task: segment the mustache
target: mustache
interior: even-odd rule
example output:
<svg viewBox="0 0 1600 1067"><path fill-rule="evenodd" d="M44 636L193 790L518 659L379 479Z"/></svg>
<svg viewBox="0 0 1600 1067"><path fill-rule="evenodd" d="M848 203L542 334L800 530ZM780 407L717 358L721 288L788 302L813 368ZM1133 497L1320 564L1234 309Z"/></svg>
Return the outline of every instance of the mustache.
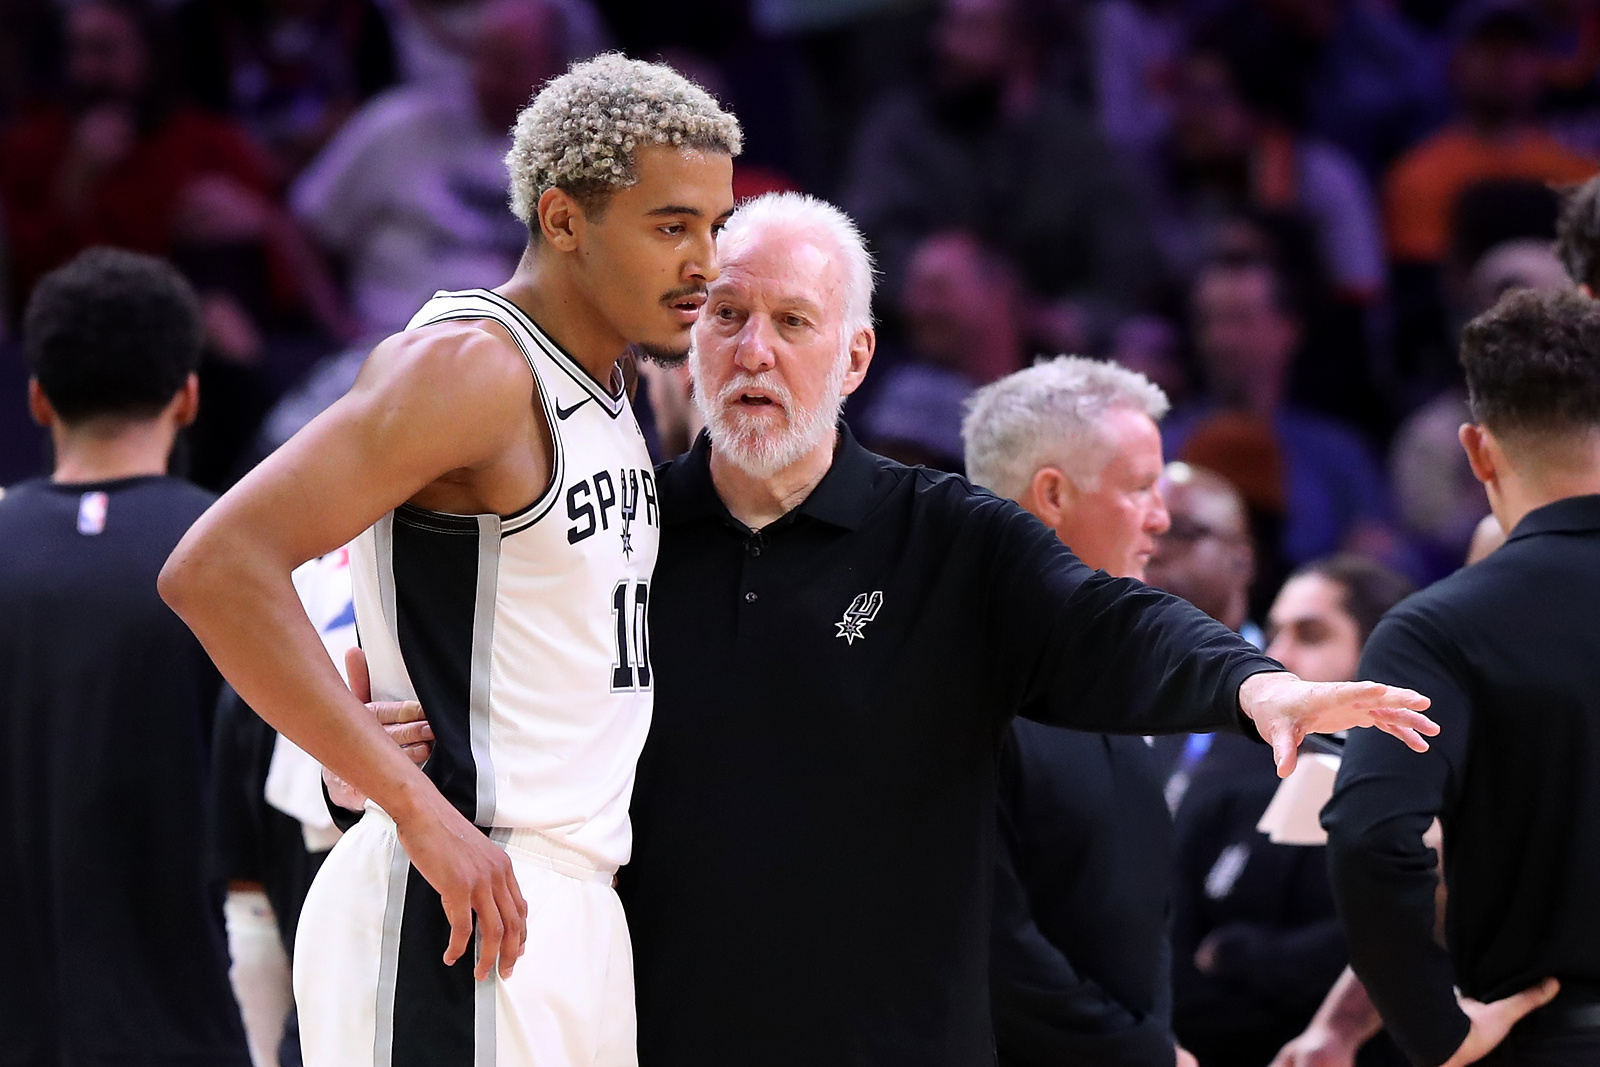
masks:
<svg viewBox="0 0 1600 1067"><path fill-rule="evenodd" d="M708 292L707 285L686 285L670 291L661 297L660 302L667 304L689 297L700 296L706 296Z"/></svg>
<svg viewBox="0 0 1600 1067"><path fill-rule="evenodd" d="M766 394L787 411L793 411L791 394L785 385L775 374L765 372L757 375L744 374L737 378L728 382L718 393L716 400L718 406L727 406L737 401L743 393L758 390Z"/></svg>

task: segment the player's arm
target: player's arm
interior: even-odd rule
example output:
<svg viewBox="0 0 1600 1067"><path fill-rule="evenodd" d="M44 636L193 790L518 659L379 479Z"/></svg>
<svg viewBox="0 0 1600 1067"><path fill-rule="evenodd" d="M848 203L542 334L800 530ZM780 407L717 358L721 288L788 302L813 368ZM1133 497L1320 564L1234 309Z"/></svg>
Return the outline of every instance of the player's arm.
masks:
<svg viewBox="0 0 1600 1067"><path fill-rule="evenodd" d="M505 856L450 805L343 684L290 582L294 567L348 543L379 518L441 477L456 472L473 483L491 481L514 433L526 432L532 377L491 334L471 327L453 327L392 338L373 352L352 390L256 468L206 512L176 547L159 578L161 595L191 628L241 698L279 731L374 800L395 819L411 861L441 894L453 928L447 963L461 957L469 943L474 910L483 934L478 976L486 976L497 955L505 973L521 949L523 905Z"/></svg>

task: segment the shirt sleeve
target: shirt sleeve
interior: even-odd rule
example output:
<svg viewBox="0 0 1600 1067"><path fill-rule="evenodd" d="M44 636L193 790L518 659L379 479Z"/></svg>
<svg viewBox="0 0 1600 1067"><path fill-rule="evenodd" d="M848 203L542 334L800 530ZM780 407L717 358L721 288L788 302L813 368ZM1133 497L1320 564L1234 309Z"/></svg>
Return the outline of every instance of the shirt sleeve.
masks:
<svg viewBox="0 0 1600 1067"><path fill-rule="evenodd" d="M1175 1054L1171 1031L1155 1016L1138 1017L1093 980L1083 976L1037 926L1017 866L1017 844L1009 789L1001 788L997 803L998 819L991 949L992 1000L996 1043L1004 1062L1022 1067L1047 1067L1067 1063L1092 1063L1112 1067L1171 1067ZM1014 740L1002 750L999 774L1003 780L1018 773Z"/></svg>
<svg viewBox="0 0 1600 1067"><path fill-rule="evenodd" d="M1437 856L1421 839L1434 818L1447 809L1458 785L1467 750L1471 711L1460 668L1450 663L1440 637L1412 612L1388 617L1376 628L1363 653L1360 676L1426 693L1432 701L1428 714L1441 726L1427 753L1414 753L1396 739L1371 728L1351 732L1333 793L1321 817L1329 836L1328 860L1335 901L1348 938L1352 968L1366 987L1389 1032L1413 1061L1426 1067L1446 1061L1466 1038L1470 1023L1456 1002L1454 970L1446 950L1434 940L1434 893L1437 882Z"/></svg>
<svg viewBox="0 0 1600 1067"><path fill-rule="evenodd" d="M1135 581L1090 570L1042 523L1012 504L997 514L994 559L981 595L999 684L1009 686L1013 707L1026 718L1073 729L1132 734L1204 732L1225 728L1255 733L1238 708L1238 687L1252 674L1283 669L1243 639L1183 600Z"/></svg>

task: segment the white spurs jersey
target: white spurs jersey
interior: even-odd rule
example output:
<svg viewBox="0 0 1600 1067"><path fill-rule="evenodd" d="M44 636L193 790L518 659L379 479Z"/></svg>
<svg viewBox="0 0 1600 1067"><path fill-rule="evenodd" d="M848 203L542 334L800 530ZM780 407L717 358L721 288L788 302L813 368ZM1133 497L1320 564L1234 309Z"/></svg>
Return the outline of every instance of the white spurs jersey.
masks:
<svg viewBox="0 0 1600 1067"><path fill-rule="evenodd" d="M658 498L646 445L626 397L603 388L512 303L487 290L437 294L412 320L409 329L452 320L495 320L513 336L532 368L554 443L551 485L534 502L513 515L447 515L403 504L362 534L351 546L356 619L377 700L419 699L435 734L434 751L424 770L459 810L479 826L537 830L609 867L626 863L632 845L628 813L636 766L652 714L652 683L645 615L660 529Z"/></svg>

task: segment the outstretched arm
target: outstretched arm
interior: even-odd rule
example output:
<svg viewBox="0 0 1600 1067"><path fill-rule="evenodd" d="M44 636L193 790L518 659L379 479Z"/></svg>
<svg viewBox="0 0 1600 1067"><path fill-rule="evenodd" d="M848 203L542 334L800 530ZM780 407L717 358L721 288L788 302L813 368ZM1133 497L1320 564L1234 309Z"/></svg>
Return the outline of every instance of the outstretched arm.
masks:
<svg viewBox="0 0 1600 1067"><path fill-rule="evenodd" d="M1132 579L1111 577L1086 567L1042 524L1013 505L994 500L980 505L992 527L994 565L982 586L997 677L1016 687L1016 705L1024 716L1068 728L1120 733L1168 733L1244 727L1244 719L1270 744L1280 776L1292 772L1298 747L1307 735L1375 725L1419 752L1427 747L1422 735L1437 734L1437 726L1421 713L1429 699L1409 690L1372 683L1309 683L1286 672L1243 639L1184 601Z"/></svg>
<svg viewBox="0 0 1600 1067"><path fill-rule="evenodd" d="M532 377L491 334L470 327L452 327L394 337L373 353L352 391L261 464L206 512L175 549L160 577L161 594L197 636L239 695L276 729L383 807L393 817L412 863L441 894L453 930L445 961L452 964L468 950L475 911L483 938L477 976L486 978L497 957L505 974L521 950L525 909L505 855L456 811L396 745L342 682L294 591L289 575L299 564L343 546L387 512L447 474L493 493L509 432L526 432Z"/></svg>

